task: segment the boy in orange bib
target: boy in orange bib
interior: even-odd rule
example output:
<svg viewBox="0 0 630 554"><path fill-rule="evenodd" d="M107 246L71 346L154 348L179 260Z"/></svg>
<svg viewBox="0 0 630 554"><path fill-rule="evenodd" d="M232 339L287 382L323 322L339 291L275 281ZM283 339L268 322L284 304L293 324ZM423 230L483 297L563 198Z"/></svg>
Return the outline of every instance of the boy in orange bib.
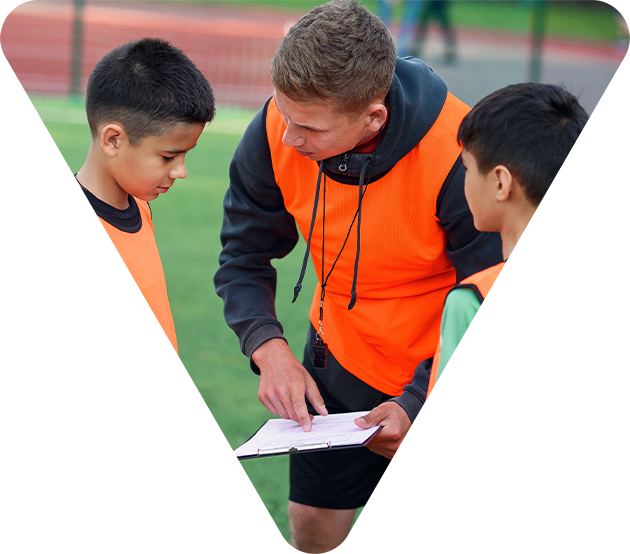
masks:
<svg viewBox="0 0 630 554"><path fill-rule="evenodd" d="M153 503L186 478L187 458L181 397L177 343L148 203L187 175L184 158L214 114L214 96L207 80L184 53L162 40L147 38L115 48L99 62L88 80L86 107L92 138L86 162L49 208L25 263L20 292L20 326L9 368L4 407L4 465L0 467L2 495L15 504L30 503L39 521L34 551L42 553L73 552L77 554L111 552L147 553L150 548Z"/></svg>
<svg viewBox="0 0 630 554"><path fill-rule="evenodd" d="M447 295L419 444L411 502L407 554L575 554L580 551L596 460L606 340L604 305L595 281L584 265L559 239L560 214L578 191L589 163L592 138L590 120L574 96L558 86L527 83L506 87L481 100L463 120L458 135L466 167L465 192L478 230L501 232L505 262L467 278Z"/></svg>

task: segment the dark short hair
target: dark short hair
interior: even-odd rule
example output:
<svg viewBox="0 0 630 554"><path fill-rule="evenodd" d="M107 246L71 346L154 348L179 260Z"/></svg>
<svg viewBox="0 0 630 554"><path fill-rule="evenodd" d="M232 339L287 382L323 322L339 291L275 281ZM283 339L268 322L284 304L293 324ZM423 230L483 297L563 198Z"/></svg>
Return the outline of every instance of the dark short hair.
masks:
<svg viewBox="0 0 630 554"><path fill-rule="evenodd" d="M211 86L201 72L185 54L165 40L154 38L144 38L117 47L103 57L95 67L88 80L86 96L86 112L93 139L98 136L98 130L103 124L114 121L121 124L128 136L131 144L136 144L148 136L164 134L177 123L207 123L213 119L215 112L215 101Z"/></svg>
<svg viewBox="0 0 630 554"><path fill-rule="evenodd" d="M534 83L522 83L508 86L492 93L478 102L462 121L458 133L458 143L473 155L481 174L486 174L498 165L505 165L519 181L528 199L537 206L544 196L588 120L588 116L576 97L560 86Z"/></svg>
<svg viewBox="0 0 630 554"><path fill-rule="evenodd" d="M377 17L354 1L336 0L316 7L302 17L289 31L282 41L271 63L271 77L274 87L293 101L304 102L319 99L330 101L337 111L352 115L360 113L376 100L384 98L390 88L396 63L396 49L395 42L386 25Z"/></svg>

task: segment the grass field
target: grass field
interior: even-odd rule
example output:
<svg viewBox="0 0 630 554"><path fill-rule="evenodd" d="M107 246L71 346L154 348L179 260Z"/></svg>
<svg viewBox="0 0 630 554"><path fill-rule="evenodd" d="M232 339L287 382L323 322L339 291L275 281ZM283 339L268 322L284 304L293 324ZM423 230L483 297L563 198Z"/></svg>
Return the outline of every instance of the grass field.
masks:
<svg viewBox="0 0 630 554"><path fill-rule="evenodd" d="M221 202L227 183L228 164L249 113L230 112L220 114L214 130L204 133L188 161L189 177L152 204L158 245L162 256L179 341L189 457L189 478L156 506L153 540L153 554L253 554L286 552L288 528L285 512L287 492L287 457L222 464L227 454L249 436L269 416L256 397L257 378L250 372L247 361L239 352L236 338L223 322L221 300L215 295L212 283L220 247ZM597 279L606 302L609 342L598 466L583 550L585 554L620 554L630 550L630 429L627 405L630 386L630 291L627 284L630 273L628 211L630 207L630 136L598 136L600 140L619 142L617 157L604 157L615 149L599 144L583 189L565 214L563 240L584 260ZM17 295L23 262L45 210L84 161L90 136L86 125L3 119L0 109L0 148L3 172L0 193L0 391L3 386L17 328ZM359 511L349 542L349 553L403 553L411 482L404 463L397 459L383 486L380 501ZM301 355L307 323L308 293L292 306L290 300L304 248L303 241L291 256L275 264L279 268L278 313L295 354ZM3 500L0 504L0 554L23 554L32 550L35 518L28 506L14 507ZM313 275L309 273L306 289L313 287Z"/></svg>

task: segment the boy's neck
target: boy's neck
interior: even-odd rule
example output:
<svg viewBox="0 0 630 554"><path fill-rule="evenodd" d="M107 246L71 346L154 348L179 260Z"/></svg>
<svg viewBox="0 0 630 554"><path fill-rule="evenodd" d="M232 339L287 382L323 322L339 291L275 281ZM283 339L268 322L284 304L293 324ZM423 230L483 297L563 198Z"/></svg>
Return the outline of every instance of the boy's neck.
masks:
<svg viewBox="0 0 630 554"><path fill-rule="evenodd" d="M524 248L539 248L547 250L569 250L560 239L560 214L542 213L534 209L519 212L518 217L510 218L501 230L501 239L503 243L503 259L506 260L516 252Z"/></svg>
<svg viewBox="0 0 630 554"><path fill-rule="evenodd" d="M78 182L86 189L100 200L117 209L123 210L129 207L129 196L127 192L120 188L104 165L95 160L91 148L85 163L76 175Z"/></svg>
<svg viewBox="0 0 630 554"><path fill-rule="evenodd" d="M503 260L507 260L530 221L537 207L531 205L528 201L518 206L508 211L505 215L500 232L502 241Z"/></svg>

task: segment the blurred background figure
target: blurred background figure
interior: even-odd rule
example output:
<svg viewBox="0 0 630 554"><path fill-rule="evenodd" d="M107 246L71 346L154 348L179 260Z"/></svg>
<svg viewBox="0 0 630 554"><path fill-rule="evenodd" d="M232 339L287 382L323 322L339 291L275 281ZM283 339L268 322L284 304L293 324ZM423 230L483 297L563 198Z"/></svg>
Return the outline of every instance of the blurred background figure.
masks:
<svg viewBox="0 0 630 554"><path fill-rule="evenodd" d="M422 46L431 20L438 21L445 43L445 61L450 64L456 60L456 45L450 12L450 0L402 0L402 9L398 26L393 23L393 13L398 0L377 0L377 15L392 29L396 39L398 56L409 56L422 57Z"/></svg>
<svg viewBox="0 0 630 554"><path fill-rule="evenodd" d="M615 15L615 20L617 23L617 51L625 56L630 56L630 0L617 0L613 8Z"/></svg>
<svg viewBox="0 0 630 554"><path fill-rule="evenodd" d="M427 33L429 24L432 19L436 20L439 24L445 44L445 63L453 63L456 59L456 42L450 14L450 4L449 0L432 0L425 2L418 2L425 5L420 11L420 15L417 27L414 27L414 38L409 51L409 55L421 58L422 54L422 45ZM412 0L407 3L417 3Z"/></svg>

